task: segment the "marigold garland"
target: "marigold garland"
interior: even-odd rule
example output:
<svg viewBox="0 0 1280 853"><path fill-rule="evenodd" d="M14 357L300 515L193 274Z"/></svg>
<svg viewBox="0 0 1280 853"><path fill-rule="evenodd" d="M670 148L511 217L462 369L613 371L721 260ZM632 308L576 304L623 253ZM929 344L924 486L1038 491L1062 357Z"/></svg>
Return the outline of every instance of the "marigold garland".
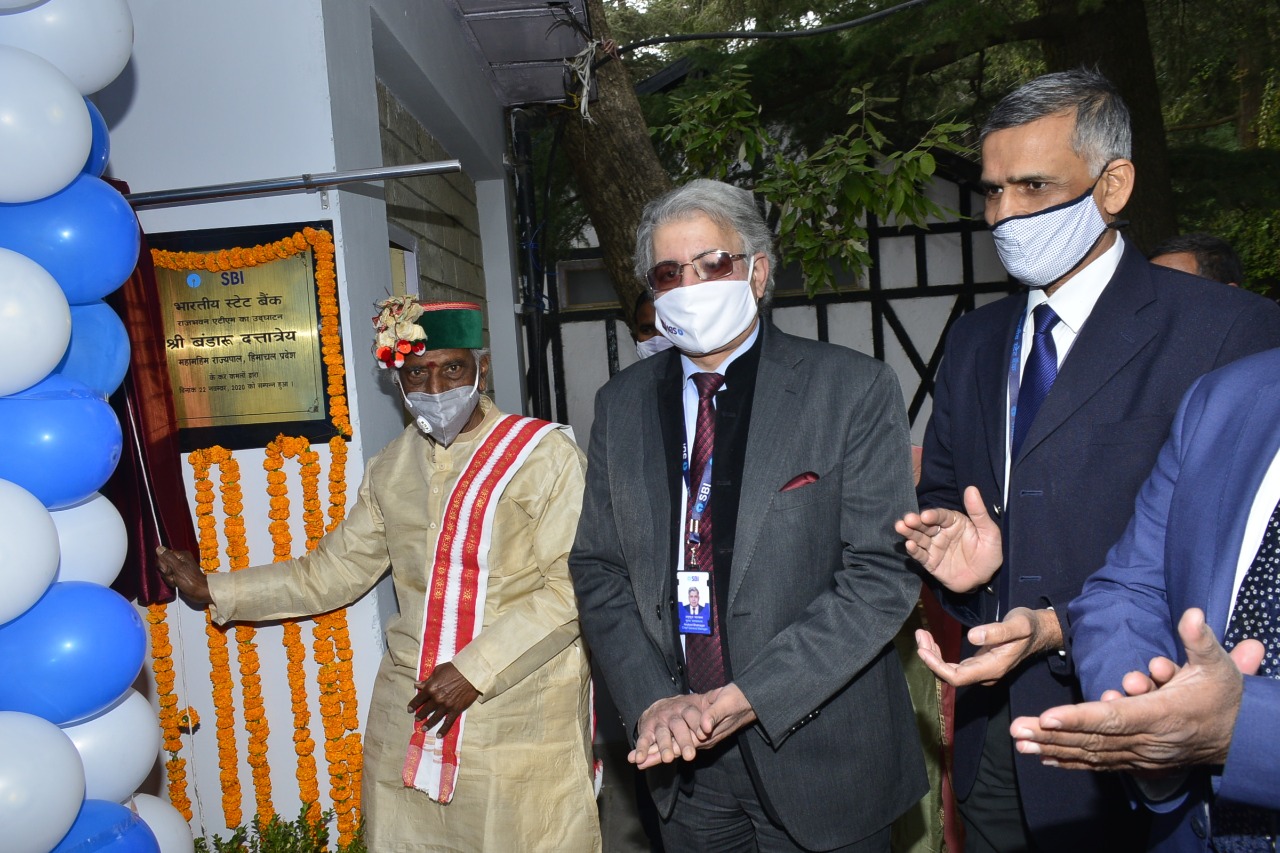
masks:
<svg viewBox="0 0 1280 853"><path fill-rule="evenodd" d="M206 611L206 629L211 667L212 688L224 816L228 827L236 827L242 823L241 790L234 729L235 723L229 657L225 632L214 624ZM188 457L195 476L196 508L201 568L208 574L216 572L220 562L215 520L213 516L213 486L209 476L211 467L230 459L230 452L218 445L209 449L193 451Z"/></svg>
<svg viewBox="0 0 1280 853"><path fill-rule="evenodd" d="M315 745L310 729L310 710L307 698L304 665L306 653L297 619L284 622L282 642L286 651L287 673L294 724L293 738L297 763L296 777L298 781L301 801L308 805L308 819L317 820L320 815L317 767L314 755ZM288 524L289 506L283 471L284 459L298 457L301 464L305 507L308 503L308 493L317 504L319 469L316 453L302 449L310 447L305 439L280 436L266 446L263 466L267 473L271 523L269 527L273 543L273 558L275 562L288 561L292 556L292 535ZM308 550L314 547L313 534L314 520L308 518L304 509L304 517L307 521Z"/></svg>
<svg viewBox="0 0 1280 853"><path fill-rule="evenodd" d="M169 798L171 803L189 822L192 818L191 802L187 793L186 775L186 760L178 756L182 746L181 735L186 712L180 713L176 710L177 697L174 691L175 678L172 657L173 648L170 642L166 616L167 604L153 604L148 606L147 618L150 632L154 674L159 705L159 720L161 725L164 749L169 756L166 762Z"/></svg>
<svg viewBox="0 0 1280 853"><path fill-rule="evenodd" d="M255 641L256 630L248 625L236 625L235 632L247 739L246 750L254 788L257 818L268 822L274 814L271 796L271 783L267 756L269 728L265 713L260 674L260 661ZM220 465L220 478L224 515L223 525L229 568L233 573L249 566L246 531L243 516L243 495L240 483L239 462L228 452ZM230 828L238 823L229 823Z"/></svg>
<svg viewBox="0 0 1280 853"><path fill-rule="evenodd" d="M342 788L347 797L342 800L335 799L340 841L344 844L354 836L359 824L363 756L351 661L351 648L345 609L321 616L316 629L323 627L322 635L332 640L336 661L331 686L342 712L342 726L348 731L340 742L333 745L331 767L339 761L344 762L346 773ZM347 492L345 478L347 446L339 437L330 439L331 458L328 519L325 532L333 531L344 518ZM338 737L335 726L335 742ZM326 758L331 754L327 748Z"/></svg>

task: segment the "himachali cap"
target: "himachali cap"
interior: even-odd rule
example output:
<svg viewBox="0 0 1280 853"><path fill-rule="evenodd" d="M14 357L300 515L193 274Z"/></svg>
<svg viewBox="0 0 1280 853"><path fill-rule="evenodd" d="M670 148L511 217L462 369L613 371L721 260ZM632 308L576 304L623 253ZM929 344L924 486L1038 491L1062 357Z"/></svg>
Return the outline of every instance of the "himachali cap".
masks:
<svg viewBox="0 0 1280 853"><path fill-rule="evenodd" d="M376 334L374 353L381 368L398 368L403 365L405 354L419 355L428 350L449 349L479 349L483 347L483 315L479 305L467 302L419 303L416 295L387 298L378 304L380 314L372 319Z"/></svg>

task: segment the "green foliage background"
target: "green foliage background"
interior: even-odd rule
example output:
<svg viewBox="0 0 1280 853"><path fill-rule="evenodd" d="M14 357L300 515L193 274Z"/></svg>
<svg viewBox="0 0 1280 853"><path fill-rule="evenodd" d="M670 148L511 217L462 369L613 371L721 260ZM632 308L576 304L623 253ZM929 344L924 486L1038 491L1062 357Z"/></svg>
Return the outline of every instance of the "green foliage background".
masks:
<svg viewBox="0 0 1280 853"><path fill-rule="evenodd" d="M783 167L777 155L856 154L852 139L870 137L851 130L851 109L859 97L875 95L876 122L898 146L908 151L932 131L946 127L942 147L972 146L977 127L991 106L1011 88L1047 70L1046 43L1065 27L1107 6L1138 2L1144 8L1157 78L1179 230L1212 232L1232 242L1244 259L1248 287L1276 296L1280 288L1280 179L1275 178L1280 141L1280 4L1253 0L938 0L846 32L793 40L689 42L642 49L625 57L637 81L682 59L691 69L680 88L641 99L652 127L657 128L661 156L675 175L713 167L730 180L790 182L793 187L805 178L803 162ZM620 44L660 35L717 31L778 31L804 29L853 19L887 6L873 0L604 0L615 39ZM843 262L859 262L855 238L839 248ZM712 126L698 135L698 110ZM796 248L801 257L813 253L813 244ZM678 148L692 145L695 150L682 156ZM779 170L768 178L753 172ZM753 123L763 134L744 130ZM803 227L793 235L806 240Z"/></svg>

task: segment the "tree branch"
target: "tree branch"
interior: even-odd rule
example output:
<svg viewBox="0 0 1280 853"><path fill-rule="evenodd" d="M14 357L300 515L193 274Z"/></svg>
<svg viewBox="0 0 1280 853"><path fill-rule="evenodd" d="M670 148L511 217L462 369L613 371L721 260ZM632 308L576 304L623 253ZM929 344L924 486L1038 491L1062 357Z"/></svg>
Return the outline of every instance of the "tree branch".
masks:
<svg viewBox="0 0 1280 853"><path fill-rule="evenodd" d="M1206 129L1232 123L1238 120L1240 113L1235 113L1231 115L1216 119L1199 122L1167 127L1165 133L1181 132Z"/></svg>
<svg viewBox="0 0 1280 853"><path fill-rule="evenodd" d="M1071 16L1054 12L1023 21L1014 22L998 32L989 33L986 39L978 44L957 41L939 46L931 53L905 56L901 61L907 63L913 74L923 75L955 63L962 59L986 49L1000 45L1024 41L1051 38L1070 22Z"/></svg>

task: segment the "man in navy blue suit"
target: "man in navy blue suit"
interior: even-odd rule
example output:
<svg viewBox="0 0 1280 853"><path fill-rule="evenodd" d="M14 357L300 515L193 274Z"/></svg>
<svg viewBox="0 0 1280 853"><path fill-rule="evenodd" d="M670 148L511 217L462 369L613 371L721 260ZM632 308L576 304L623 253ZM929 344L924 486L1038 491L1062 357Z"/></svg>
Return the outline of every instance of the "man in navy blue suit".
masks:
<svg viewBox="0 0 1280 853"><path fill-rule="evenodd" d="M1086 582L1082 595L1069 605L1073 657L1086 698L1107 700L1056 708L1012 723L1019 751L1063 767L1140 771L1136 787L1156 812L1152 850L1185 851L1275 849L1276 814L1280 807L1280 678L1280 605L1280 424L1280 349L1241 360L1206 376L1188 393L1151 475L1139 495L1133 520L1101 570ZM1255 833L1232 830L1229 824L1246 825L1257 818ZM1223 835L1236 835L1234 847L1224 845Z"/></svg>
<svg viewBox="0 0 1280 853"><path fill-rule="evenodd" d="M950 612L971 628L961 663L944 663L927 632L917 633L921 656L940 677L961 688L957 695L954 776L969 851L1133 850L1141 847L1146 830L1114 774L1072 774L1014 752L1009 720L1079 700L1079 684L1064 651L1056 608L1065 608L1122 533L1138 490L1151 469L1182 395L1199 376L1244 356L1280 345L1280 308L1254 294L1150 265L1115 229L1135 181L1128 111L1114 87L1098 73L1082 70L1042 76L1009 95L994 109L982 133L982 180L986 193L986 213L1003 264L1028 289L967 314L951 328L935 385L933 414L926 434L918 495L922 513L907 515L897 524L910 552L929 571Z"/></svg>

